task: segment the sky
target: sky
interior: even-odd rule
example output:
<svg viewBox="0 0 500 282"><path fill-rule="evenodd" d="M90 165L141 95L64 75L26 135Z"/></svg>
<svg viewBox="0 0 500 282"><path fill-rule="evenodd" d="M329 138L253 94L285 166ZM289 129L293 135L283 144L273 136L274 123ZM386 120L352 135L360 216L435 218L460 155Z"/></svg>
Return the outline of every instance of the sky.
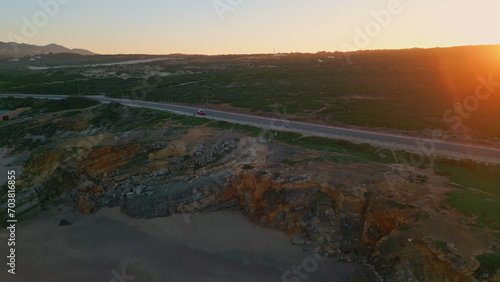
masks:
<svg viewBox="0 0 500 282"><path fill-rule="evenodd" d="M49 0L3 1L0 13L0 41L44 45L55 43L71 48L84 48L100 54L169 54L174 53L197 54L246 54L250 53L344 51L367 49L386 49L443 47L465 45L500 44L499 18L500 0L445 0L441 1L429 0L267 0Z"/></svg>

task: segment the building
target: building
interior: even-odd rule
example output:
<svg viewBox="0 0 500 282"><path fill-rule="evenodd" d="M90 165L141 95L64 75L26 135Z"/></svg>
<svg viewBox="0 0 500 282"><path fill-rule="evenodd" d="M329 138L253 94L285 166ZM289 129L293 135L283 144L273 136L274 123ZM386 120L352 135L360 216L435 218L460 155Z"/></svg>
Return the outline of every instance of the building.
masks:
<svg viewBox="0 0 500 282"><path fill-rule="evenodd" d="M13 111L4 111L0 110L0 120L2 121L11 120L16 118L20 116L21 113L32 109L29 107L26 108L19 108Z"/></svg>

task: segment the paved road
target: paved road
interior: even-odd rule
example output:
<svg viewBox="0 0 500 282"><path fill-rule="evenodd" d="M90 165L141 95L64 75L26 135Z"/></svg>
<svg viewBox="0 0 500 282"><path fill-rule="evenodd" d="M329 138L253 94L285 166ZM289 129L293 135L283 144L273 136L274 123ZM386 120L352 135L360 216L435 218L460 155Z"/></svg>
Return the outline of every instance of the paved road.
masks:
<svg viewBox="0 0 500 282"><path fill-rule="evenodd" d="M320 125L248 115L212 110L205 110L207 114L206 118L217 120L222 120L236 123L252 125L264 128L286 131L297 132L314 135L342 139L357 142L364 142L384 147L402 149L428 155L436 154L463 159L468 159L496 163L500 163L500 148L495 148L477 145L448 142L441 140L436 140L378 132ZM136 101L120 99L116 99L100 96L88 96L104 103L115 101L128 106L149 108L172 112L180 114L192 115L196 112L197 108L169 104L141 101ZM30 97L56 99L60 99L66 97L57 95L1 94L0 97L12 96L19 97Z"/></svg>

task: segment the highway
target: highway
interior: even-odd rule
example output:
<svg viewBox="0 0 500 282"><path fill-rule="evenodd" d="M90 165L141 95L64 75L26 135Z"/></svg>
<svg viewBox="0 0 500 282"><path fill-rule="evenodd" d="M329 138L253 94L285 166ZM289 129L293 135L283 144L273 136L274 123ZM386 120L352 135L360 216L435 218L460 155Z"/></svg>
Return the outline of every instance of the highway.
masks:
<svg viewBox="0 0 500 282"><path fill-rule="evenodd" d="M441 140L433 140L419 137L415 137L364 130L353 129L315 124L270 118L208 109L203 109L207 114L205 117L209 119L227 121L235 123L251 125L263 128L277 130L295 132L311 135L347 140L355 142L363 142L387 148L405 150L421 154L429 155L438 155L450 157L458 159L467 159L492 163L500 163L500 148L496 148L478 145L452 142ZM141 107L166 111L187 115L193 115L199 108L152 102L109 98L102 96L88 96L88 98L94 99L103 103L118 102L124 105L135 107ZM32 97L37 98L60 99L68 96L54 95L10 94L0 94L0 97Z"/></svg>

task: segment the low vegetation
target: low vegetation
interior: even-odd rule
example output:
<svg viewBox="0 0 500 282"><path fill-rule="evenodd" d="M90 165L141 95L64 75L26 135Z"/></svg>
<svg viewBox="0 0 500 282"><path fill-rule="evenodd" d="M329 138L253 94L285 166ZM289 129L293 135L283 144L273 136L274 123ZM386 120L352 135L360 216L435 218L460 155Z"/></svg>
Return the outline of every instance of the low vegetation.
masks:
<svg viewBox="0 0 500 282"><path fill-rule="evenodd" d="M100 104L100 103L94 100L83 97L75 96L59 100L44 99L24 98L19 99L10 97L4 98L0 98L0 109L5 109L14 110L18 108L25 107L31 107L34 111L38 111L55 112L63 110L82 109L86 108Z"/></svg>
<svg viewBox="0 0 500 282"><path fill-rule="evenodd" d="M437 174L446 176L451 180L451 185L458 189L448 193L449 198L447 200L448 203L466 215L476 217L476 224L480 227L486 227L500 231L500 180L498 176L500 173L500 165L489 165L481 164L470 161L437 160L434 164L434 170Z"/></svg>
<svg viewBox="0 0 500 282"><path fill-rule="evenodd" d="M486 227L497 230L500 230L500 196L496 196L488 195L467 189L463 191L455 191L449 192L447 202L461 212L468 216L472 216L476 217L476 224L480 227Z"/></svg>
<svg viewBox="0 0 500 282"><path fill-rule="evenodd" d="M148 100L195 105L222 104L248 109L256 113L274 117L319 122L328 124L396 129L408 131L439 128L448 129L456 124L443 120L443 114L475 93L479 75L484 78L500 73L499 46L471 46L465 47L426 49L363 51L350 53L350 65L342 52L321 52L314 54L288 54L284 57L275 57L271 55L196 56L182 55L169 56L169 60L124 67L101 67L96 69L107 74L102 77L93 75L95 68L68 68L33 71L0 60L1 91L14 93L67 94L94 95L104 93L111 97L138 98ZM475 130L473 137L500 137L500 111L500 96L495 95L480 103L481 110L462 120L461 126ZM34 66L70 65L81 64L82 57L74 54L74 58L54 55L35 62L25 61ZM89 62L102 61L123 61L134 57L85 56ZM168 76L154 76L159 73L168 73Z"/></svg>
<svg viewBox="0 0 500 282"><path fill-rule="evenodd" d="M465 188L473 188L494 195L500 196L500 172L500 165L487 165L478 163L471 161L437 160L434 164L434 171L438 174L448 176L451 182L458 184Z"/></svg>
<svg viewBox="0 0 500 282"><path fill-rule="evenodd" d="M500 253L496 252L498 253L489 253L480 255L475 258L480 262L480 267L474 274L474 276L478 279L480 279L486 277L494 277L496 273L500 270Z"/></svg>

